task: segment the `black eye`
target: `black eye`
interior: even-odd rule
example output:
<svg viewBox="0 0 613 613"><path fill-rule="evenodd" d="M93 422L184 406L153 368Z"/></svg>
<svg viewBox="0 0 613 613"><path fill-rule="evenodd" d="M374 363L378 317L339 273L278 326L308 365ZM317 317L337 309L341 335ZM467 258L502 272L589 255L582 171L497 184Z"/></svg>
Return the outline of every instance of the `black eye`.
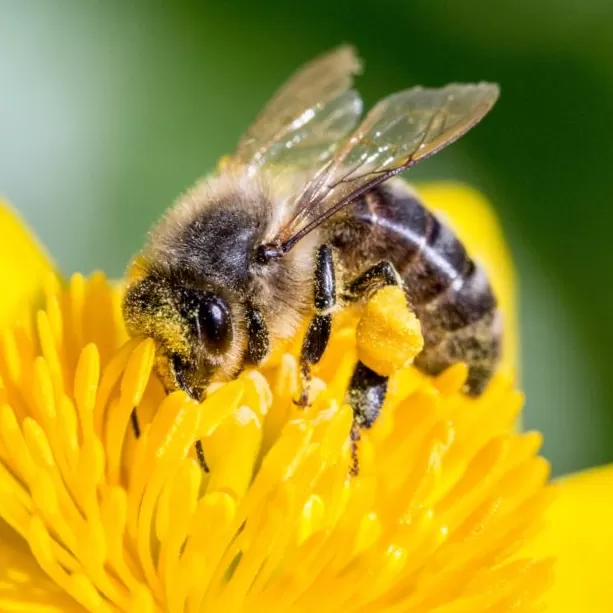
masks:
<svg viewBox="0 0 613 613"><path fill-rule="evenodd" d="M231 313L227 303L223 299L218 296L210 295L205 295L200 302L197 318L198 335L206 342L208 347L213 350L219 352L225 351L228 347L232 339Z"/></svg>

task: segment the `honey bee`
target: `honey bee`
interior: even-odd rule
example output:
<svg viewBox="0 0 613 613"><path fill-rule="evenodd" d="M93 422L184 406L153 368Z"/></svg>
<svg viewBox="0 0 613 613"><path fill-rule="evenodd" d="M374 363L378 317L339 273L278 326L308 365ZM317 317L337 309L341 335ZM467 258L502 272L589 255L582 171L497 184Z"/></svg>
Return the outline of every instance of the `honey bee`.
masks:
<svg viewBox="0 0 613 613"><path fill-rule="evenodd" d="M274 347L296 334L302 323L310 320L299 357L306 389L311 367L321 359L329 339L334 312L340 307L363 299L384 285L401 285L408 303L420 320L425 345L415 365L428 374L437 374L460 360L469 366L465 393L476 396L484 390L496 367L502 347L500 313L486 274L471 258L455 234L424 206L415 192L396 175L451 144L480 121L496 101L499 91L495 84L452 84L439 89L413 87L380 100L361 122L362 103L352 81L362 66L353 49L344 45L300 68L267 104L216 176L199 181L168 210L131 266L122 306L129 334L153 337L157 347L157 371L168 389L183 389L195 399L201 399L211 381L232 379L247 365L259 365ZM388 379L358 362L348 388L348 399L354 411L354 431L373 425L385 397ZM198 454L206 469L201 447Z"/></svg>

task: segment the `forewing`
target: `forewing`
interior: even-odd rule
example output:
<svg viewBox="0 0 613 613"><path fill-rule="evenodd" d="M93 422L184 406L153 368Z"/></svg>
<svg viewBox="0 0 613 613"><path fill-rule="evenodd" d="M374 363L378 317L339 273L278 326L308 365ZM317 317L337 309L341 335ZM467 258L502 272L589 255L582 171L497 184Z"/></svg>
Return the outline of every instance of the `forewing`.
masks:
<svg viewBox="0 0 613 613"><path fill-rule="evenodd" d="M343 141L356 125L362 110L362 104L359 95L351 89L354 75L360 72L361 64L353 49L348 46L342 46L314 60L295 73L268 103L241 139L230 161L237 167L246 168L248 172L255 173L265 165L281 165L292 164L303 169L312 168L316 170L330 158L339 143Z"/></svg>
<svg viewBox="0 0 613 613"><path fill-rule="evenodd" d="M394 94L379 102L349 139L339 147L332 159L314 175L297 200L292 218L273 241L289 249L299 239L335 212L378 184L435 153L456 140L477 123L489 110L498 97L498 88L495 84L482 83L478 84L452 84L440 89L429 89L418 87Z"/></svg>

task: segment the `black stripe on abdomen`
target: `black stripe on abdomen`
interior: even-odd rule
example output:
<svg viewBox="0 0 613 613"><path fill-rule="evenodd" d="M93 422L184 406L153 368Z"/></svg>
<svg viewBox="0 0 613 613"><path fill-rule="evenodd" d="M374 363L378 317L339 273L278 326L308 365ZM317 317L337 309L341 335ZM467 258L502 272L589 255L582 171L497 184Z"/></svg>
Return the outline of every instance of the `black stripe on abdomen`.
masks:
<svg viewBox="0 0 613 613"><path fill-rule="evenodd" d="M406 286L409 300L414 308L428 303L444 292L469 269L471 262L462 243L456 238L453 232L444 225L431 213L425 209L426 214L425 239L416 256L402 266L400 272Z"/></svg>
<svg viewBox="0 0 613 613"><path fill-rule="evenodd" d="M430 344L438 344L447 333L454 332L477 322L496 309L497 303L492 291L485 271L481 268L476 266L472 260L468 259L468 265L464 273L458 276L444 291L428 303L413 306L425 331L425 341ZM411 290L407 287L407 291L410 295Z"/></svg>
<svg viewBox="0 0 613 613"><path fill-rule="evenodd" d="M485 271L474 263L455 234L426 209L427 219L425 237L422 248L400 271L408 301L419 318L426 346L415 362L416 366L428 374L437 375L453 364L461 361L466 363L469 370L466 391L474 396L481 393L493 374L499 360L501 348L501 333L497 304Z"/></svg>

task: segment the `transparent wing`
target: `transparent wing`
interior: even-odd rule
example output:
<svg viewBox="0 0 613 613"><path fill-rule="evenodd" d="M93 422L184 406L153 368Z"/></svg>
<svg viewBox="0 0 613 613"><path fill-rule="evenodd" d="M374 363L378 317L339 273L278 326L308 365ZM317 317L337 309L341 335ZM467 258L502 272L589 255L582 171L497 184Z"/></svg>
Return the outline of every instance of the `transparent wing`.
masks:
<svg viewBox="0 0 613 613"><path fill-rule="evenodd" d="M233 165L247 169L252 174L265 165L291 164L303 169L312 168L316 170L330 158L336 148L354 128L362 112L362 102L357 92L351 89L354 75L360 72L361 64L353 49L348 46L342 46L314 60L296 72L268 103L241 139L230 161Z"/></svg>
<svg viewBox="0 0 613 613"><path fill-rule="evenodd" d="M477 123L490 109L498 97L499 89L495 84L482 83L478 84L452 84L440 89L427 89L418 87L394 94L380 101L366 117L357 130L337 150L334 156L317 172L298 198L291 219L271 242L282 247L283 252L289 250L297 241L331 215L373 187L435 153L456 140Z"/></svg>

